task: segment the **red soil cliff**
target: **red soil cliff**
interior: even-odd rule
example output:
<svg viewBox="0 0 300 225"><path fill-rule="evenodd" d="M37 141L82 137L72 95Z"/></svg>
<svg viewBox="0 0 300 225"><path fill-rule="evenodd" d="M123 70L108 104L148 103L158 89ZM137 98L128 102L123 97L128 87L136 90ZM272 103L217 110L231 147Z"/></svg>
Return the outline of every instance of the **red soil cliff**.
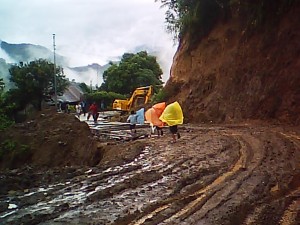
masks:
<svg viewBox="0 0 300 225"><path fill-rule="evenodd" d="M300 125L300 56L300 4L296 2L290 9L278 16L278 9L269 11L263 26L251 32L242 23L243 19L241 13L232 12L231 17L225 22L218 22L209 35L201 39L192 49L186 37L181 40L171 68L171 75L166 85L166 91L171 97L169 101L177 100L182 104L187 121L194 122L239 122L247 119L272 120Z"/></svg>

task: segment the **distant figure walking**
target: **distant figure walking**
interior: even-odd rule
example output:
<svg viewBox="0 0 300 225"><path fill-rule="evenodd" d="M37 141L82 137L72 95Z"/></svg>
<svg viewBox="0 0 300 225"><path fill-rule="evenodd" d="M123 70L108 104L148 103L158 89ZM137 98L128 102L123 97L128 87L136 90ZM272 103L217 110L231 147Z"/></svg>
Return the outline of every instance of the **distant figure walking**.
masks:
<svg viewBox="0 0 300 225"><path fill-rule="evenodd" d="M86 103L83 101L80 102L80 103L82 111L82 112L84 115L85 117L86 113Z"/></svg>
<svg viewBox="0 0 300 225"><path fill-rule="evenodd" d="M66 102L66 105L65 112L69 114L70 112L70 106L68 102Z"/></svg>
<svg viewBox="0 0 300 225"><path fill-rule="evenodd" d="M136 133L136 132L137 116L134 111L131 111L131 113L128 118L127 121L128 122L130 123L130 130L132 134L135 133Z"/></svg>
<svg viewBox="0 0 300 225"><path fill-rule="evenodd" d="M106 110L105 109L105 106L103 100L100 105L101 112L102 111Z"/></svg>
<svg viewBox="0 0 300 225"><path fill-rule="evenodd" d="M94 122L97 123L98 115L99 115L98 112L98 108L95 102L89 107L89 114L87 120L89 120L89 116L92 115Z"/></svg>
<svg viewBox="0 0 300 225"><path fill-rule="evenodd" d="M79 119L82 111L81 105L79 103L75 106L76 112L76 114Z"/></svg>

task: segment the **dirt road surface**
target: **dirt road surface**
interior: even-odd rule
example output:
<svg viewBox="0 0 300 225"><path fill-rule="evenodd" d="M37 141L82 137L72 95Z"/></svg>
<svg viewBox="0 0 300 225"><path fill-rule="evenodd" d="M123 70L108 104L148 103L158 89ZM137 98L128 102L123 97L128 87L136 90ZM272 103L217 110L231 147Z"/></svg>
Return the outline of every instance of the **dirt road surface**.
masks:
<svg viewBox="0 0 300 225"><path fill-rule="evenodd" d="M2 191L0 201L0 224L27 224L58 225L62 224L149 225L216 225L223 224L264 225L268 224L297 225L300 220L300 127L252 124L233 125L188 125L180 127L181 137L176 143L172 143L168 129L163 137L153 137L128 143L111 145L114 154L104 156L102 161L97 167L67 167L38 172L29 167L0 174L2 182L13 187L6 192Z"/></svg>

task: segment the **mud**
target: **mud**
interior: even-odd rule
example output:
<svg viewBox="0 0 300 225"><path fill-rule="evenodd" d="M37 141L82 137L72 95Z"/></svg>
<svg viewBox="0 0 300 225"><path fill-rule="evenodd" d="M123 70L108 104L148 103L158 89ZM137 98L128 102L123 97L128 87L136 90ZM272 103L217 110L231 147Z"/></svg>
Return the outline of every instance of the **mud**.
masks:
<svg viewBox="0 0 300 225"><path fill-rule="evenodd" d="M1 184L8 188L1 188L0 207L0 224L103 224L107 225L140 224L148 225L161 224L199 225L238 224L250 225L259 224L263 225L268 224L295 225L300 222L300 128L253 124L233 125L188 125L180 127L181 137L176 143L171 143L171 138L167 130L162 138L154 137L132 142L127 145L118 144L110 146L109 150L104 151L103 160L95 167L61 167L43 171L28 167L1 173ZM113 150L114 154L108 155ZM113 155L117 156L115 161Z"/></svg>

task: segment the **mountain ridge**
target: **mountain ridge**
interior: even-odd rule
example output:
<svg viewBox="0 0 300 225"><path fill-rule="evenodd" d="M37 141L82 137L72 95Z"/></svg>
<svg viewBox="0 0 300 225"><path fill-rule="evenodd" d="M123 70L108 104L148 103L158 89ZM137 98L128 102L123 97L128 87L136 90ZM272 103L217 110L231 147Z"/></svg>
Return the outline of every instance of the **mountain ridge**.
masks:
<svg viewBox="0 0 300 225"><path fill-rule="evenodd" d="M12 44L0 39L0 50L3 50L2 54L7 56L0 56L1 61L0 68L0 77L4 78L5 83L9 83L9 74L8 69L11 64L28 62L33 61L37 59L42 58L53 62L54 58L54 52L43 46L28 43ZM99 85L103 82L102 77L103 72L111 65L108 63L103 66L97 63L87 64L89 65L77 66L73 67L69 65L69 61L67 57L55 54L56 60L56 64L64 68L66 76L70 80L74 80L77 82L83 82L87 84L93 79L96 80L96 85ZM9 58L8 63L6 60ZM95 79L95 75L98 77Z"/></svg>

